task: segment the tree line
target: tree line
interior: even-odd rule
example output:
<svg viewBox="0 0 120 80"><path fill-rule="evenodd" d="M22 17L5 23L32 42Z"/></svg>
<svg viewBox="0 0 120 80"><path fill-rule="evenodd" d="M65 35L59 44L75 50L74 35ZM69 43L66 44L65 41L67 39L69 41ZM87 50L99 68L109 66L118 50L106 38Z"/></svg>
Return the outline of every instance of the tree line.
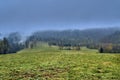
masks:
<svg viewBox="0 0 120 80"><path fill-rule="evenodd" d="M34 45L37 41L41 41L46 42L50 45L48 46L56 45L54 46L59 46L60 49L66 49L70 50L75 48L74 47L78 48L78 49L82 46L86 46L87 48L94 49L98 49L100 53L101 52L118 52L116 53L120 52L119 49L119 45L116 44L119 44L120 40L119 36L120 34L120 30L119 28L113 29L115 28L109 28L107 29L96 29L80 30L72 30L56 31L38 31L33 33L32 35L28 37L26 41L28 46L34 47L36 45ZM109 49L110 46L112 46L112 49ZM108 44L113 44L111 45L106 45Z"/></svg>
<svg viewBox="0 0 120 80"><path fill-rule="evenodd" d="M20 50L24 48L24 44L20 42L21 40L21 35L17 32L16 32L9 34L9 36L8 37L4 37L4 38L0 40L0 54L14 53L15 53Z"/></svg>
<svg viewBox="0 0 120 80"><path fill-rule="evenodd" d="M76 50L80 50L80 47L85 46L88 48L93 49L98 49L100 53L108 52L112 52L110 53L116 52L116 53L120 52L120 48L119 44L120 40L120 29L116 28L117 29L110 28L108 29L96 29L80 30L71 30L55 31L39 31L35 32L31 35L26 38L23 42L21 34L17 32L11 33L6 37L0 40L0 54L13 53L15 53L20 50L26 48L32 48L36 47L37 42L44 42L48 43L49 46L59 46L59 49L64 50L72 50L72 49ZM110 45L111 44L113 45Z"/></svg>

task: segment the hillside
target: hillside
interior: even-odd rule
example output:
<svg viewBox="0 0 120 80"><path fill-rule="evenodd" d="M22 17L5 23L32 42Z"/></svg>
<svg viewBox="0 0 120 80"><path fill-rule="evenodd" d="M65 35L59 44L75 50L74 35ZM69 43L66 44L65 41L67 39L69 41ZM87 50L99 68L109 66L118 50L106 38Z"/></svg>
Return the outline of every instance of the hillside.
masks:
<svg viewBox="0 0 120 80"><path fill-rule="evenodd" d="M56 46L48 47L46 43L46 45L38 46L37 48L31 49L26 49L21 51L16 54L12 54L0 55L0 79L5 80L20 80L18 79L27 80L29 79L34 80L36 79L41 80L82 80L119 80L120 78L120 55L118 54L101 54L96 50L88 49L84 47L79 51L71 50L72 51L66 50L59 50Z"/></svg>
<svg viewBox="0 0 120 80"><path fill-rule="evenodd" d="M110 43L119 44L120 42L120 31L117 31L112 34L107 36L102 39L102 42L106 43Z"/></svg>

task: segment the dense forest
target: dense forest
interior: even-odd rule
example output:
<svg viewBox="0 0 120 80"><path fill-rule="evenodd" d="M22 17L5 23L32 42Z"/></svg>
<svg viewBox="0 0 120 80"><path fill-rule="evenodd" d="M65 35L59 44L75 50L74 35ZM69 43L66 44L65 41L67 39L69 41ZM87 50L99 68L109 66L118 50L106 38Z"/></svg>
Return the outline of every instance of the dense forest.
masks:
<svg viewBox="0 0 120 80"><path fill-rule="evenodd" d="M120 51L118 51L120 48L119 44L120 40L120 28L107 28L105 29L95 29L79 30L72 30L56 31L58 30L50 31L39 31L35 32L30 36L28 37L26 41L28 46L30 47L30 46L32 47L36 45L34 44L38 41L42 41L47 42L51 47L51 45L55 45L60 47L60 49L65 47L65 49L72 50L69 48L73 47L72 48L76 47L78 49L82 46L86 46L87 48L96 49L100 49L98 50L102 53L103 52L120 52Z"/></svg>
<svg viewBox="0 0 120 80"><path fill-rule="evenodd" d="M11 33L6 37L0 40L0 53L3 54L10 53L14 53L22 49L27 48L34 48L36 46L37 42L45 42L49 44L49 46L55 45L53 46L59 46L60 49L65 49L69 50L73 49L80 50L81 45L82 46L86 46L88 48L94 49L98 49L101 53L106 52L114 52L118 53L120 48L120 28L108 28L104 29L103 28L99 29L94 29L78 30L65 30L61 31L57 30L43 31L39 31L35 32L31 35L26 38L23 42L21 34L17 32Z"/></svg>
<svg viewBox="0 0 120 80"><path fill-rule="evenodd" d="M65 42L63 41L70 43L74 43L78 44L79 43L83 44L86 43L84 44L89 43L95 43L100 42L103 38L108 36L114 33L119 30L120 30L119 28L115 29L114 28L111 28L107 29L94 29L80 30L71 30L57 31L39 31L35 32L26 40L31 41L37 40L40 41L52 42L57 43L60 41L62 41Z"/></svg>

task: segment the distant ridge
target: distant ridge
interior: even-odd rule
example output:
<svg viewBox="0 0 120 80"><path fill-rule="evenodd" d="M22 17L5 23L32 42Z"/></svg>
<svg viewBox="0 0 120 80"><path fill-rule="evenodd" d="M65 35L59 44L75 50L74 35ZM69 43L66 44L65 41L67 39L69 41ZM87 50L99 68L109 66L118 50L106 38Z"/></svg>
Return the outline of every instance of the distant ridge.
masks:
<svg viewBox="0 0 120 80"><path fill-rule="evenodd" d="M109 43L120 44L120 31L117 31L112 34L103 38L102 41L102 42L107 43Z"/></svg>

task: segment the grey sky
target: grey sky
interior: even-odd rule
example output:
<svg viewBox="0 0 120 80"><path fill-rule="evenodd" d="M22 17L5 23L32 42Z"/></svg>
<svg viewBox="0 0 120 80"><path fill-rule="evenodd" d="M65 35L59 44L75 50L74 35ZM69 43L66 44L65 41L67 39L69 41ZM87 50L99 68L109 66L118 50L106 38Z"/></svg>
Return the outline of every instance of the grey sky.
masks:
<svg viewBox="0 0 120 80"><path fill-rule="evenodd" d="M57 29L79 29L88 28L99 27L120 26L120 0L0 0L0 31L5 32L18 31L27 32L31 32L35 30L40 30Z"/></svg>

